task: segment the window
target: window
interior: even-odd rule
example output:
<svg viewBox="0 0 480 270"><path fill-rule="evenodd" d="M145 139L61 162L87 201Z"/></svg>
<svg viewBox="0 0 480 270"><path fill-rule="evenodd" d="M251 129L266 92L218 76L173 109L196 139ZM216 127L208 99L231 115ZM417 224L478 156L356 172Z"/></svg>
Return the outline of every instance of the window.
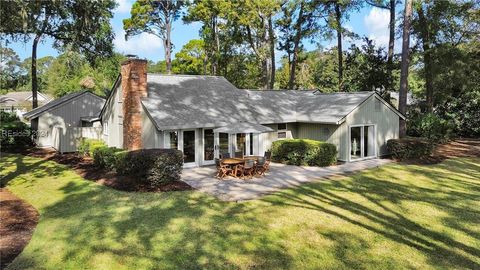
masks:
<svg viewBox="0 0 480 270"><path fill-rule="evenodd" d="M84 127L93 127L93 122L83 121L81 121L81 126Z"/></svg>
<svg viewBox="0 0 480 270"><path fill-rule="evenodd" d="M287 138L287 124L285 123L279 123L281 124L277 124L277 138L279 139L283 139Z"/></svg>
<svg viewBox="0 0 480 270"><path fill-rule="evenodd" d="M375 99L375 112L380 112L381 110L381 101L377 99Z"/></svg>
<svg viewBox="0 0 480 270"><path fill-rule="evenodd" d="M104 122L103 125L103 133L104 135L108 136L108 122Z"/></svg>
<svg viewBox="0 0 480 270"><path fill-rule="evenodd" d="M170 131L165 134L165 147L167 148L174 149L178 149L178 132L176 131Z"/></svg>

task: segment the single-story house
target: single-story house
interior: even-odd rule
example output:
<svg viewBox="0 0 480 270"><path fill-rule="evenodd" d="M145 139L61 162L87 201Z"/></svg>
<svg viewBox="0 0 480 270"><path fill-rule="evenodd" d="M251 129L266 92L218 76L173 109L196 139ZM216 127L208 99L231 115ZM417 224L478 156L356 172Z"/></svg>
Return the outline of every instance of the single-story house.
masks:
<svg viewBox="0 0 480 270"><path fill-rule="evenodd" d="M60 127L64 133L68 127L91 127L95 125L94 121L97 121L96 125L101 126L98 117L106 99L96 95L89 91L81 91L71 93L54 100L23 115L26 119L30 120L32 129L36 130L38 134L36 144L41 147L50 147L54 146L54 128Z"/></svg>
<svg viewBox="0 0 480 270"><path fill-rule="evenodd" d="M127 149L158 148L175 148L184 152L184 166L200 166L214 163L214 158L225 152L233 153L240 150L246 155L261 155L270 148L273 141L288 138L305 138L326 141L337 145L338 159L347 162L369 158L374 158L388 154L386 144L387 140L399 137L399 121L406 118L387 102L374 92L338 93L324 94L316 91L278 90L252 90L238 89L224 78L216 76L169 75L151 74L146 72L147 64L146 60L130 59L122 64L121 73L114 84L111 92L100 114L103 130L103 138L108 145ZM262 133L241 133L235 134L215 133L214 128L235 124L251 123L264 125L272 128L274 132Z"/></svg>
<svg viewBox="0 0 480 270"><path fill-rule="evenodd" d="M31 91L20 91L18 92L9 92L3 95L0 95L0 110L5 111L12 112L16 113L19 117L22 117L24 113L32 109L32 101L33 99ZM39 92L37 92L37 100L39 105L41 106L49 102L53 99L50 95Z"/></svg>

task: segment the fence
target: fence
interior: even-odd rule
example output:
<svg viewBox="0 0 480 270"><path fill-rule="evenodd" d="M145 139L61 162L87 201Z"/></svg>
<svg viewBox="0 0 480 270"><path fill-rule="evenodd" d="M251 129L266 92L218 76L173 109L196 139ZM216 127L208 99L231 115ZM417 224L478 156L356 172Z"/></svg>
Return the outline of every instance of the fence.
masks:
<svg viewBox="0 0 480 270"><path fill-rule="evenodd" d="M101 127L70 127L66 128L56 127L53 130L53 145L56 150L62 153L69 152L73 152L77 151L78 143L80 138L101 139L102 129Z"/></svg>

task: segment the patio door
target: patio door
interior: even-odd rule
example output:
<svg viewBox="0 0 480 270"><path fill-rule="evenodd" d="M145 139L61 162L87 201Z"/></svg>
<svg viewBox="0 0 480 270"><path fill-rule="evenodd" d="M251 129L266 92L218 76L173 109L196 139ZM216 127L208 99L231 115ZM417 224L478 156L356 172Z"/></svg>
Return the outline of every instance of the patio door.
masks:
<svg viewBox="0 0 480 270"><path fill-rule="evenodd" d="M182 142L180 145L182 148L183 153L184 157L184 167L192 167L196 165L195 160L196 162L196 145L195 130L183 130L182 133Z"/></svg>
<svg viewBox="0 0 480 270"><path fill-rule="evenodd" d="M221 154L225 154L226 153L231 154L231 147L230 149L231 142L230 138L231 138L230 134L226 133L214 133L215 149L215 158L220 158Z"/></svg>
<svg viewBox="0 0 480 270"><path fill-rule="evenodd" d="M209 165L214 164L215 152L215 138L214 134L213 129L203 129L203 165Z"/></svg>
<svg viewBox="0 0 480 270"><path fill-rule="evenodd" d="M354 126L350 126L349 135L349 160L352 161L364 159L369 158L376 157L376 146L375 142L376 140L375 125L356 125Z"/></svg>

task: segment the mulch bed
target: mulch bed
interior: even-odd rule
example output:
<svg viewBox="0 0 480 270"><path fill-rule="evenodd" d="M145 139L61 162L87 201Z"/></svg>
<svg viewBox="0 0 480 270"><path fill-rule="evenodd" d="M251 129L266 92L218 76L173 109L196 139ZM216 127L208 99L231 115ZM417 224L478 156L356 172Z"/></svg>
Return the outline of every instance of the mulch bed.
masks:
<svg viewBox="0 0 480 270"><path fill-rule="evenodd" d="M431 156L425 157L424 158L405 161L404 163L413 164L425 165L432 164L437 164L449 158L462 157L480 157L480 139L476 139L460 138L451 141L445 144L437 145L434 150Z"/></svg>
<svg viewBox="0 0 480 270"><path fill-rule="evenodd" d="M100 169L95 166L91 157L83 157L74 153L58 154L54 149L40 148L36 148L23 152L22 154L54 161L60 164L66 165L75 171L85 179L99 183L103 185L111 187L115 189L125 191L148 192L157 192L180 191L191 190L194 188L182 181L177 181L165 184L155 189L148 186L138 185L136 180L134 177L126 176L120 176L111 171Z"/></svg>
<svg viewBox="0 0 480 270"><path fill-rule="evenodd" d="M24 248L30 240L39 218L39 214L34 207L23 201L4 188L0 188L0 269L4 269L9 264L13 261L16 256L22 252Z"/></svg>

